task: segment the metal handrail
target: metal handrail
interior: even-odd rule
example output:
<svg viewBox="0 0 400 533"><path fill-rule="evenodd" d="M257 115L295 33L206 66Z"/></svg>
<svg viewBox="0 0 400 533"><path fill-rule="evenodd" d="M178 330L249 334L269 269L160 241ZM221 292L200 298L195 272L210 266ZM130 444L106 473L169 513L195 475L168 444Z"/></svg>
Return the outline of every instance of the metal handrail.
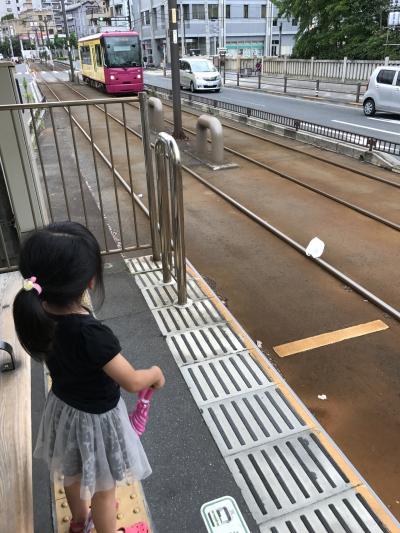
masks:
<svg viewBox="0 0 400 533"><path fill-rule="evenodd" d="M195 95L189 94L181 97L191 102L197 102L202 103L208 106L233 112L251 118L260 119L294 129L296 131L302 131L336 140L354 145L365 147L370 151L377 151L394 155L400 155L400 144L398 143L356 133L298 119L265 111L259 109ZM172 90L147 84L148 89L156 91L161 94L172 95Z"/></svg>
<svg viewBox="0 0 400 533"><path fill-rule="evenodd" d="M178 305L182 306L187 304L186 269L186 262L184 230L183 193L180 151L174 138L169 134L162 132L158 134L155 146L156 172L158 187L159 210L161 243L163 278L164 284L172 281L172 242L174 249L174 263L175 273L178 289ZM171 229L171 218L172 220L172 232Z"/></svg>
<svg viewBox="0 0 400 533"><path fill-rule="evenodd" d="M68 107L88 105L95 104L118 104L125 103L138 102L140 98L136 97L119 97L117 100L112 98L89 99L82 101L83 100L78 100L51 102L28 103L22 104L6 104L0 105L0 111L14 110L35 109L44 109L60 107Z"/></svg>

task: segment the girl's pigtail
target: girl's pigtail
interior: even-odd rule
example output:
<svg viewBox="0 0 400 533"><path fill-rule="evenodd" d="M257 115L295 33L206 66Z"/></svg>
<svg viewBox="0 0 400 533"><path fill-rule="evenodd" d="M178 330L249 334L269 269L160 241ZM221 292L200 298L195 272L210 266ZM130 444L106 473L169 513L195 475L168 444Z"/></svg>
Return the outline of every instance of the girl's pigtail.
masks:
<svg viewBox="0 0 400 533"><path fill-rule="evenodd" d="M55 332L56 322L50 318L43 308L41 298L35 289L31 290L21 289L15 298L13 308L13 313L16 330L19 340L24 349L36 360L40 361L44 361L48 352L51 348Z"/></svg>

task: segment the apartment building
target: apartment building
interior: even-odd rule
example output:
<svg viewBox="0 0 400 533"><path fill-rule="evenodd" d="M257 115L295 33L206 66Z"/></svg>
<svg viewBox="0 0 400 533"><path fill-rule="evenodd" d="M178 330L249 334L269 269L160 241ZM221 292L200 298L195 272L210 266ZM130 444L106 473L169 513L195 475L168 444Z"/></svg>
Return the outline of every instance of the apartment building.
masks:
<svg viewBox="0 0 400 533"><path fill-rule="evenodd" d="M178 0L179 20L179 43L182 55L188 53L190 49L199 49L201 54L212 55L216 54L219 47L225 47L232 58L238 55L244 57L290 55L295 43L295 38L298 28L297 20L293 19L280 18L276 6L269 0L209 0L205 0L201 3L197 0ZM150 64L159 65L163 59L168 27L168 15L167 0L135 0L134 5L134 25L141 35L144 54Z"/></svg>

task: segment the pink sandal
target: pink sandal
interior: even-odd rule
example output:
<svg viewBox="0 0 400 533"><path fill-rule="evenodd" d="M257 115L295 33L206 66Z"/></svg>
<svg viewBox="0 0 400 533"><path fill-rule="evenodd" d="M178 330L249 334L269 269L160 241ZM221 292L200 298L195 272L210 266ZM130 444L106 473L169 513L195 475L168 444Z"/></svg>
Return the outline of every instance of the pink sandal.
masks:
<svg viewBox="0 0 400 533"><path fill-rule="evenodd" d="M86 522L78 522L72 519L71 518L70 524L69 533L90 533L94 526L91 514L91 512L90 511L87 519Z"/></svg>
<svg viewBox="0 0 400 533"><path fill-rule="evenodd" d="M127 527L123 527L117 530L122 532L129 533L149 533L149 529L146 523L142 522L137 523Z"/></svg>

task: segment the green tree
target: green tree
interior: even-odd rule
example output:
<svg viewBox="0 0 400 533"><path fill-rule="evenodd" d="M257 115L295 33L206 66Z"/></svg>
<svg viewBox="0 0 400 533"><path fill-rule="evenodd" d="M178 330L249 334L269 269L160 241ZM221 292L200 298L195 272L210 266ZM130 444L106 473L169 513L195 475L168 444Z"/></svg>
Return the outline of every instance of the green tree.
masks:
<svg viewBox="0 0 400 533"><path fill-rule="evenodd" d="M299 29L293 55L297 57L308 58L312 56L323 59L338 59L346 56L352 59L380 59L389 54L393 57L400 57L400 48L386 46L386 44L400 43L400 31L387 29L390 0L275 0L282 16L291 16L299 20Z"/></svg>
<svg viewBox="0 0 400 533"><path fill-rule="evenodd" d="M0 42L0 52L4 57L11 58L12 54L9 37ZM14 56L19 57L22 55L21 50L20 41L18 37L13 37L11 38L14 55Z"/></svg>
<svg viewBox="0 0 400 533"><path fill-rule="evenodd" d="M77 37L75 33L76 32L71 32L70 35L70 46L73 48L77 48L77 41L78 43Z"/></svg>

